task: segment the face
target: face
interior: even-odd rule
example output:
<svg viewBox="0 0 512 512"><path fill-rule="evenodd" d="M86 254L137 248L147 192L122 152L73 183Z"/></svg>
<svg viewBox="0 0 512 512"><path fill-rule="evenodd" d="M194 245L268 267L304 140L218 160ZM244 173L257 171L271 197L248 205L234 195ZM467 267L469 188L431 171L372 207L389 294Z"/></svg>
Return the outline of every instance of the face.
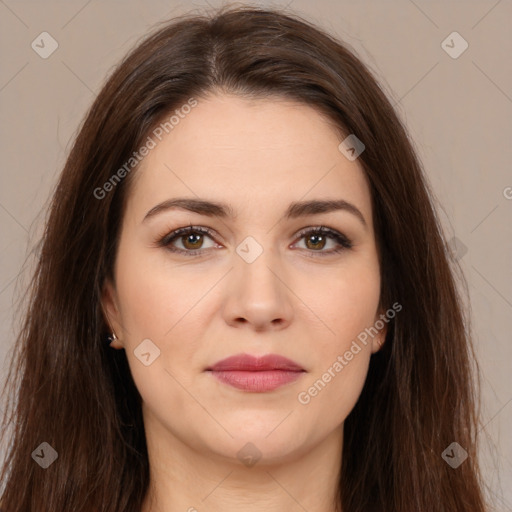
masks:
<svg viewBox="0 0 512 512"><path fill-rule="evenodd" d="M125 350L133 377L142 398L146 434L191 448L211 458L237 459L239 450L250 442L257 448L262 463L289 460L334 436L340 437L344 421L358 399L366 377L371 354L380 348L386 329L379 310L380 275L368 184L358 160L350 161L338 149L341 139L325 118L309 106L280 99L250 100L226 95L199 99L197 105L157 142L142 162L130 191L122 226L113 282L106 282L102 301L110 324L118 338L111 346ZM177 198L222 204L224 209L212 208L195 211L166 203ZM296 206L313 201L341 201L339 209ZM248 362L239 358L230 365L215 365L228 357L244 355L255 357ZM275 355L292 361L296 366L287 366Z"/></svg>

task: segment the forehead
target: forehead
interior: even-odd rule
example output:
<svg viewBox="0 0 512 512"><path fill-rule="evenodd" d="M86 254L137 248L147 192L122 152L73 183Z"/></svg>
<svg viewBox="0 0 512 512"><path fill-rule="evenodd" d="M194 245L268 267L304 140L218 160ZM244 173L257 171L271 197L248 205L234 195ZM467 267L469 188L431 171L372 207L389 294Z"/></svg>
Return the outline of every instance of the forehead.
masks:
<svg viewBox="0 0 512 512"><path fill-rule="evenodd" d="M237 215L249 207L261 214L265 208L312 198L349 199L369 214L370 195L365 173L357 161L350 161L339 151L338 146L342 139L339 129L327 118L310 106L281 98L251 100L237 96L217 95L197 99L197 105L186 114L174 118L174 125L168 125L159 139L152 135L155 145L141 163L128 201L136 206L151 207L151 202L162 201L178 195L205 197L229 203Z"/></svg>

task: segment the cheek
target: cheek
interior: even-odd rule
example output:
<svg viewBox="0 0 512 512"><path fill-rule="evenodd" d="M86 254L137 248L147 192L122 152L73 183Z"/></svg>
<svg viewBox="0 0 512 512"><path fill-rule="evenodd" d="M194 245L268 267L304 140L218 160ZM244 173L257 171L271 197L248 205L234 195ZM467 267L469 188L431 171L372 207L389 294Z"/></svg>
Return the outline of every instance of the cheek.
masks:
<svg viewBox="0 0 512 512"><path fill-rule="evenodd" d="M186 403L187 395L180 391L182 386L188 389L192 384L188 361L196 348L192 342L196 334L186 331L195 311L187 314L197 300L194 293L185 287L178 277L171 280L160 266L152 264L149 259L137 258L136 253L125 250L123 255L118 261L117 276L118 295L120 299L120 314L124 332L123 343L133 379L143 401L153 410L165 409L164 403L180 409L191 405ZM143 360L146 353L150 354L146 359L147 366Z"/></svg>
<svg viewBox="0 0 512 512"><path fill-rule="evenodd" d="M191 285L186 273L181 273L175 269L167 269L148 258L137 257L136 251L130 252L126 247L123 255L119 258L116 277L120 304L120 314L124 332L123 342L133 375L142 395L146 389L153 394L162 387L168 389L176 384L172 377L173 374L181 383L186 384L191 374L190 365L197 365L194 359L201 337L201 309L195 306L211 285L207 283L203 285ZM137 357L143 342L158 356L149 366L144 366Z"/></svg>
<svg viewBox="0 0 512 512"><path fill-rule="evenodd" d="M127 331L127 341L132 344L140 338L148 338L163 339L178 321L185 316L197 300L197 296L200 291L181 279L179 269L169 269L163 268L161 262L156 263L147 257L137 257L136 251L131 252L126 249L118 261L117 272L117 279L120 301L120 311L124 327Z"/></svg>
<svg viewBox="0 0 512 512"><path fill-rule="evenodd" d="M378 265L372 261L367 264L355 266L349 270L334 274L328 283L328 289L319 299L320 303L316 307L329 330L329 334L323 338L325 343L324 354L332 354L333 350L346 350L346 346L363 331L374 323L377 312L380 296L380 275Z"/></svg>
<svg viewBox="0 0 512 512"><path fill-rule="evenodd" d="M319 297L314 309L321 312L320 316L325 324L325 335L317 337L313 372L298 396L298 402L305 407L310 418L318 415L318 423L325 421L325 410L331 411L329 420L335 423L344 421L358 400L366 379L371 353L372 338L366 334L366 330L374 325L380 296L380 276L378 266L374 263L354 268L349 272L339 273L336 278L330 281L328 292Z"/></svg>
<svg viewBox="0 0 512 512"><path fill-rule="evenodd" d="M345 421L357 402L362 390L367 376L370 353L369 347L361 347L361 350L348 362L342 355L340 360L335 357L324 368L314 375L300 391L297 396L299 411L303 417L309 418L313 423L312 427L320 432L335 427Z"/></svg>

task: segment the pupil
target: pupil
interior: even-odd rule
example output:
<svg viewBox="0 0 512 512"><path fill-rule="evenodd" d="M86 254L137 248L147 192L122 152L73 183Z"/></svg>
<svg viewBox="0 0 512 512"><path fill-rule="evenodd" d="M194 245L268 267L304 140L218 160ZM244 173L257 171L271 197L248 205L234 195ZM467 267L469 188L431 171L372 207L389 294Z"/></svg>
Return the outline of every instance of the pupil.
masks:
<svg viewBox="0 0 512 512"><path fill-rule="evenodd" d="M190 234L186 236L186 244L197 245L197 243L201 240L199 240L202 235L194 234ZM194 241L193 239L195 238L196 240Z"/></svg>
<svg viewBox="0 0 512 512"><path fill-rule="evenodd" d="M322 235L310 235L310 240L314 240L316 239L316 241L317 242L313 241L313 245L315 245L316 247L317 244L322 242Z"/></svg>

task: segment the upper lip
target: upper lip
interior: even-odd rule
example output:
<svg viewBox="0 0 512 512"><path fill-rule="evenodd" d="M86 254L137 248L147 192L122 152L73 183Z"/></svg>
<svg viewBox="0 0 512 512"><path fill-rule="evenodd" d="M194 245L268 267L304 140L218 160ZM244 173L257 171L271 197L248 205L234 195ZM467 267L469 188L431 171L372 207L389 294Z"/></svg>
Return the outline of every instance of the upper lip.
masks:
<svg viewBox="0 0 512 512"><path fill-rule="evenodd" d="M238 354L217 362L212 366L205 369L208 371L263 371L276 370L293 371L297 372L301 371L305 371L300 365L289 359L276 354L271 354L260 357L253 356L246 354Z"/></svg>

